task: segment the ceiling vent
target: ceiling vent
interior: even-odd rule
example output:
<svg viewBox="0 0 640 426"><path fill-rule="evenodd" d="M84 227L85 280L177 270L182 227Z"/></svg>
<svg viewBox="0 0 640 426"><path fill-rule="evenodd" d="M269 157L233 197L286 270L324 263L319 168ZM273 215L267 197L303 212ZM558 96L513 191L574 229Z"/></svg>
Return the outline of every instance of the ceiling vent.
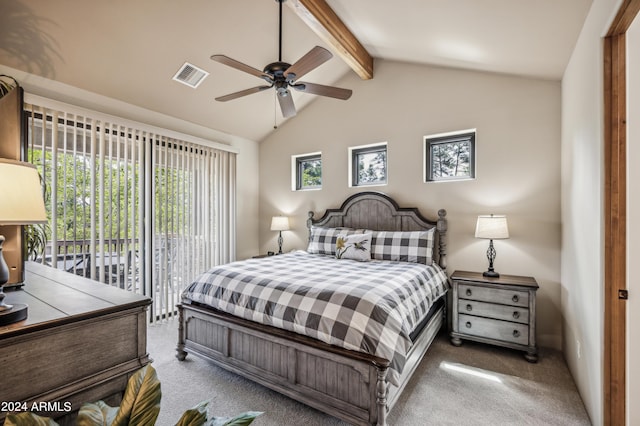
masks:
<svg viewBox="0 0 640 426"><path fill-rule="evenodd" d="M200 83L209 75L209 73L187 62L185 62L183 66L179 69L173 78L173 80L177 81L186 85L193 88L197 88Z"/></svg>

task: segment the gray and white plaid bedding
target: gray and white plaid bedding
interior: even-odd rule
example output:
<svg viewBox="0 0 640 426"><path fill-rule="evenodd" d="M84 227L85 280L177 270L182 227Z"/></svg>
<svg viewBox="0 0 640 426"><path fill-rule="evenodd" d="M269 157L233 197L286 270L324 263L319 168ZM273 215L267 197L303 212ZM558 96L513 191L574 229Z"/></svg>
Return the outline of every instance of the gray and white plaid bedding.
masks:
<svg viewBox="0 0 640 426"><path fill-rule="evenodd" d="M340 260L334 257L298 251L281 255L235 262L217 267L202 275L182 293L183 303L197 302L246 319L299 333L336 346L373 355L390 361L389 382L397 384L397 375L402 371L407 353L412 345L410 333L425 317L434 301L447 292L447 280L445 272L435 264L428 266L423 264L374 260L367 262Z"/></svg>

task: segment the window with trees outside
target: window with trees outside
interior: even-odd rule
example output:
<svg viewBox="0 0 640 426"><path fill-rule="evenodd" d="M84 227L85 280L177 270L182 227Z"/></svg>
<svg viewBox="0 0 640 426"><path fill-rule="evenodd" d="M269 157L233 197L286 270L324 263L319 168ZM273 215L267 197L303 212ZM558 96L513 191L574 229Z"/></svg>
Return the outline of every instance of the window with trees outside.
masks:
<svg viewBox="0 0 640 426"><path fill-rule="evenodd" d="M424 137L425 165L425 169L424 173L426 182L471 179L475 178L475 129L470 130L427 136Z"/></svg>
<svg viewBox="0 0 640 426"><path fill-rule="evenodd" d="M30 250L29 259L60 269L130 291L149 296L153 302L149 314L150 322L175 315L181 292L197 275L218 264L235 260L234 246L235 214L235 153L179 138L181 134L32 96L25 99L24 113L27 130L27 160L36 165L43 182L48 223L30 232L39 234L44 245Z"/></svg>
<svg viewBox="0 0 640 426"><path fill-rule="evenodd" d="M350 186L383 185L387 184L387 143L380 144L361 146L349 148L351 161L350 162Z"/></svg>
<svg viewBox="0 0 640 426"><path fill-rule="evenodd" d="M311 153L292 157L292 165L293 171L292 175L293 181L292 189L297 190L322 189L322 164L321 153Z"/></svg>

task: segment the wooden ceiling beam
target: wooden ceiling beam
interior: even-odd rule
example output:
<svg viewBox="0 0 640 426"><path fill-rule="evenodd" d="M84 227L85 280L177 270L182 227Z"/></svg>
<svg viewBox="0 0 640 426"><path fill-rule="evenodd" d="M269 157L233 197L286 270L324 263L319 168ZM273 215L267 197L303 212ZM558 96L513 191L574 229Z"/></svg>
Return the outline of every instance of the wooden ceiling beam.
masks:
<svg viewBox="0 0 640 426"><path fill-rule="evenodd" d="M325 0L290 0L286 2L293 11L324 41L332 46L334 50L362 79L367 80L373 78L373 59L359 41L336 14L331 7L327 4Z"/></svg>

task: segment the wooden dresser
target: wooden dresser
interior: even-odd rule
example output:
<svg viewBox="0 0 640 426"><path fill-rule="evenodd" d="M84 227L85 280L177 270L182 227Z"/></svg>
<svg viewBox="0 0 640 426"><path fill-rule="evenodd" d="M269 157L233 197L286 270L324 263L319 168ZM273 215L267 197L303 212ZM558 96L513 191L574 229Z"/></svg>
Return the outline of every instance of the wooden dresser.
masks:
<svg viewBox="0 0 640 426"><path fill-rule="evenodd" d="M6 303L25 303L29 306L27 320L0 327L0 367L2 371L0 387L0 402L31 410L35 402L45 404L37 413L57 418L78 410L83 403L103 400L112 405L118 405L130 375L150 361L146 346L147 307L152 301L148 298L28 261L25 266L25 284L22 290L7 291ZM0 410L0 425L7 413Z"/></svg>
<svg viewBox="0 0 640 426"><path fill-rule="evenodd" d="M452 306L451 343L459 347L464 339L476 341L525 351L525 358L531 362L537 362L536 329L536 293L538 285L534 278L510 275L502 275L496 278L485 277L482 273L462 271L456 271L451 275L452 289Z"/></svg>

